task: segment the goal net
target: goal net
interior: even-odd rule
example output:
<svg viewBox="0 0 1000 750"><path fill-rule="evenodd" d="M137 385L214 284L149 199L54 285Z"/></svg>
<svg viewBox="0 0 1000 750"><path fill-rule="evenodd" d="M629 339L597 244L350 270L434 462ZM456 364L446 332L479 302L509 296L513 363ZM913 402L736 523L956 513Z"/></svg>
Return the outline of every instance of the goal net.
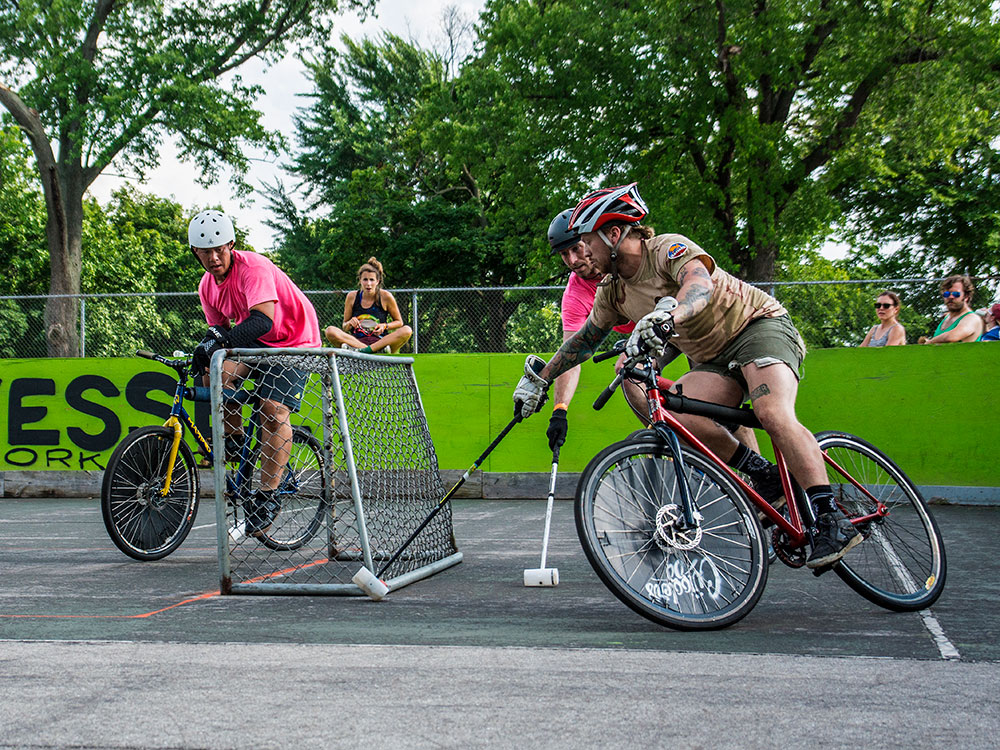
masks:
<svg viewBox="0 0 1000 750"><path fill-rule="evenodd" d="M362 354L347 350L275 349L227 351L213 359L211 373L213 446L226 445L226 451L215 450L214 477L222 587L224 593L352 594L362 592L350 579L362 565L377 573L446 495L412 368L413 359ZM445 506L381 576L393 590L462 561L454 538L450 506ZM242 382L222 374L234 369L248 373Z"/></svg>

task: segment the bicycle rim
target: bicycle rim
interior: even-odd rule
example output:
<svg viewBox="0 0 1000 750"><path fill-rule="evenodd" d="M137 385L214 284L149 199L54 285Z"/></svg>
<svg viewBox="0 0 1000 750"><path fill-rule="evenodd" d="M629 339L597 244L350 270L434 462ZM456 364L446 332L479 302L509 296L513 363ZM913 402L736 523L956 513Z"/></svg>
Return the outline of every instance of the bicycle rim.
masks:
<svg viewBox="0 0 1000 750"><path fill-rule="evenodd" d="M852 589L879 606L896 611L913 611L928 607L935 602L943 590L946 574L945 551L940 531L922 496L906 475L876 447L852 435L836 432L824 432L817 435L818 442L827 455L862 485L873 498L887 507L888 515L855 525L865 535L865 541L850 551L834 569ZM838 471L827 465L827 472L838 503L850 518L874 513L876 505L872 498L846 480Z"/></svg>
<svg viewBox="0 0 1000 750"><path fill-rule="evenodd" d="M287 466L276 494L281 507L270 528L260 536L260 541L269 548L276 550L290 550L300 548L316 535L322 524L325 505L325 481L319 441L305 430L296 429L293 434L293 441Z"/></svg>
<svg viewBox="0 0 1000 750"><path fill-rule="evenodd" d="M697 531L678 536L661 522L671 514L680 512L681 502L671 449L655 440L641 438L611 445L596 456L581 475L576 498L576 524L581 543L595 572L618 598L636 612L657 623L681 630L714 629L729 626L748 614L763 593L767 575L765 547L756 517L744 497L728 478L699 455L683 448L687 484L696 510L703 516Z"/></svg>
<svg viewBox="0 0 1000 750"><path fill-rule="evenodd" d="M165 483L173 432L165 427L146 427L132 433L119 444L109 461L102 485L102 515L108 534L117 547L128 556L145 561L160 559L174 551L184 540L190 531L197 513L199 482L193 456L185 442L180 444L173 470L169 494L163 496L160 491Z"/></svg>

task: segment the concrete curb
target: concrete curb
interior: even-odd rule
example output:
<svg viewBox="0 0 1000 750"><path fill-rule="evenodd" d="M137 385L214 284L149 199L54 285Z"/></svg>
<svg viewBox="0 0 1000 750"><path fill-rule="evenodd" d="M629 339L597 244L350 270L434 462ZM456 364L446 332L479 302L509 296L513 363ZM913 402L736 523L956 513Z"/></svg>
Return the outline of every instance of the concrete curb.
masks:
<svg viewBox="0 0 1000 750"><path fill-rule="evenodd" d="M100 497L103 472L83 471L0 471L0 498L40 497ZM543 500L547 497L550 474L546 472L509 473L474 472L454 496L466 499L508 499L535 498ZM930 504L1000 506L1000 487L921 485L919 489ZM570 499L574 497L580 474L567 472L558 475L556 485L556 499ZM445 487L450 490L461 478L463 470L442 470L440 474ZM200 472L202 496L211 495L213 491L213 478L209 469Z"/></svg>

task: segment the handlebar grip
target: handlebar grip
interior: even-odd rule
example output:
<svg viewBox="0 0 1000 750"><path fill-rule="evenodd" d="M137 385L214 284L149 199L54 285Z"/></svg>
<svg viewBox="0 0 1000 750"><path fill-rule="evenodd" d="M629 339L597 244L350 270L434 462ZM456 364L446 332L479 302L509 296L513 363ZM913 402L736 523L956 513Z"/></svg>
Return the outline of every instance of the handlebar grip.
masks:
<svg viewBox="0 0 1000 750"><path fill-rule="evenodd" d="M135 352L136 356L149 359L156 359L157 355L153 352L146 350L140 349Z"/></svg>
<svg viewBox="0 0 1000 750"><path fill-rule="evenodd" d="M596 410L600 410L607 402L622 381L623 377L623 373L618 373L612 383L607 386L598 397L593 404L593 408Z"/></svg>
<svg viewBox="0 0 1000 750"><path fill-rule="evenodd" d="M620 355L624 350L627 342L623 339L618 341L609 349L599 354L595 355L592 359L593 362L597 363Z"/></svg>

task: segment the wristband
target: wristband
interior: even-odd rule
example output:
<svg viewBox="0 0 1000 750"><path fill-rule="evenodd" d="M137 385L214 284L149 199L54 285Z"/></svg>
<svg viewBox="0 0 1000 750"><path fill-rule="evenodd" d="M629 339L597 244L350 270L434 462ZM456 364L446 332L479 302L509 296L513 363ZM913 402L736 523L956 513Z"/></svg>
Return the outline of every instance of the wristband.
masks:
<svg viewBox="0 0 1000 750"><path fill-rule="evenodd" d="M558 403L553 407L553 411L555 411L561 409L565 411L568 411L568 405L564 403Z"/></svg>

